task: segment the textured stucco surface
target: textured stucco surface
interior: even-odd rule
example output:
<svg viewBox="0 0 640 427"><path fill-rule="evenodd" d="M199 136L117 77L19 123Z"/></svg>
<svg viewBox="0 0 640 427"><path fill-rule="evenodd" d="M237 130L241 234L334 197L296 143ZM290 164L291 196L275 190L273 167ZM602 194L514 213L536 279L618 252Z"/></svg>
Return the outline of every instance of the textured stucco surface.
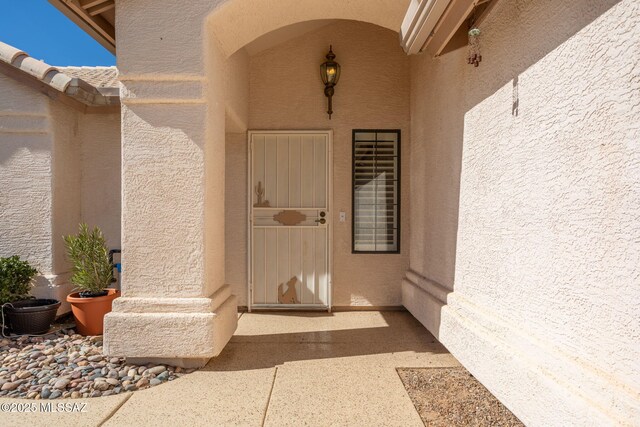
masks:
<svg viewBox="0 0 640 427"><path fill-rule="evenodd" d="M206 77L207 85L206 95L208 111L205 125L207 130L205 152L206 169L205 182L205 210L206 280L206 286L212 290L218 289L224 285L225 255L224 245L225 233L225 209L224 205L225 185L225 127L227 104L234 104L227 101L228 95L233 87L240 87L229 82L235 78L241 78L246 71L235 76L230 70L237 66L241 67L242 62L231 64L221 52L215 40L210 38L206 43L207 73ZM232 96L236 101L235 106L242 103L242 95ZM246 116L241 121L246 121Z"/></svg>
<svg viewBox="0 0 640 427"><path fill-rule="evenodd" d="M40 272L33 294L39 297L63 300L60 312L70 309L64 300L71 287L62 235L77 232L78 222L83 221L102 227L111 247L119 247L120 233L120 157L119 114L96 115L83 114L43 95L0 73L0 193L0 256L19 255L33 264ZM107 195L105 188L113 188L116 193Z"/></svg>
<svg viewBox="0 0 640 427"><path fill-rule="evenodd" d="M204 122L207 108L200 104L154 104L125 105L122 112L123 140L122 178L123 276L123 296L174 296L194 297L203 296L204 268Z"/></svg>
<svg viewBox="0 0 640 427"><path fill-rule="evenodd" d="M224 276L224 198L225 124L230 132L245 132L247 125L247 73L249 60L239 48L263 34L289 24L312 19L357 18L391 28L400 25L407 1L385 1L375 9L365 2L337 2L332 6L311 1L274 3L194 0L180 10L180 20L169 1L139 1L121 0L116 11L119 43L118 66L122 83L123 115L123 207L124 263L127 267L123 278L125 296L168 295L177 292L186 297L206 296L225 283ZM350 176L348 161L350 129L354 127L400 127L407 131L402 136L408 141L408 90L407 79L407 62L397 45L397 35L377 27L374 33L350 35L343 29L340 33L320 32L322 40L299 39L297 49L302 55L304 65L290 53L276 63L297 63L307 68L302 74L293 69L289 71L300 88L300 101L308 98L307 118L293 116L284 109L277 112L278 117L258 116L252 127L291 129L296 128L325 128L339 124L338 117L330 124L323 113L325 101L317 72L331 38L349 40L346 64L370 75L364 85L353 72L340 83L343 88L353 87L354 96L345 95L344 111L353 110L348 103L360 108L342 130L341 183ZM400 290L395 284L405 268L407 250L400 256L389 256L378 273L367 268L371 260L354 260L361 275L356 278L342 272L346 286L336 303L384 305L400 303ZM395 70L376 74L376 54L385 55L391 52ZM340 254L350 252L349 220L337 234L343 235ZM270 93L263 93L258 101L264 108L272 102ZM349 211L348 192L337 209ZM385 40L379 45L370 43L370 37L380 37ZM312 42L313 52L304 52L303 44ZM283 104L283 92L275 89L279 96L276 103ZM242 198L246 192L243 186L237 193ZM244 264L244 255L234 261ZM289 112L299 107L288 105ZM287 71L278 64L278 72ZM380 84L384 89L371 89ZM342 102L337 96L336 107Z"/></svg>
<svg viewBox="0 0 640 427"><path fill-rule="evenodd" d="M338 306L359 305L399 305L401 301L399 281L407 267L409 228L408 214L409 154L409 110L408 59L398 45L396 33L374 25L351 21L337 21L250 57L249 124L250 129L332 129L334 133L333 148L333 243L333 304ZM402 129L402 253L397 255L379 254L373 255L351 254L351 133L354 128ZM236 255L227 259L228 284L232 282L242 302L246 289L246 276L246 232L238 233L246 223L246 138L235 137L228 139L227 174L227 230L238 230L233 239L227 238L227 249ZM319 65L324 59L330 43L343 70L334 99L334 114L330 121L326 113L326 100L319 74ZM342 223L338 221L340 210L347 213L347 221Z"/></svg>
<svg viewBox="0 0 640 427"><path fill-rule="evenodd" d="M164 312L127 311L115 310L105 317L105 354L138 359L142 361L157 358L167 359L172 365L171 359L185 359L184 365L190 361L199 360L201 365L221 352L237 327L237 312L235 297L228 297L221 305L207 311L193 312L176 311ZM135 330L138 335L132 336L130 330Z"/></svg>
<svg viewBox="0 0 640 427"><path fill-rule="evenodd" d="M412 94L411 269L403 285L404 303L482 383L528 425L597 425L632 424L640 418L639 320L640 305L640 216L640 62L640 6L635 1L603 1L567 2L549 0L499 2L482 28L482 63L475 69L465 63L465 49L435 59L423 56L411 60Z"/></svg>
<svg viewBox="0 0 640 427"><path fill-rule="evenodd" d="M53 261L51 253L51 234L52 212L51 208L52 170L51 153L53 142L47 98L5 76L0 73L0 256L4 257L19 254L21 258L29 260L41 273L51 274L53 270Z"/></svg>
<svg viewBox="0 0 640 427"><path fill-rule="evenodd" d="M52 228L52 244L53 270L56 274L68 271L69 266L65 253L64 241L61 236L76 233L80 222L81 196L81 142L79 136L79 122L80 118L76 111L64 105L52 101L49 106L50 118L52 123L54 140L52 155L52 211L53 215Z"/></svg>
<svg viewBox="0 0 640 427"><path fill-rule="evenodd" d="M180 10L180 19L176 19L175 5L164 2L122 2L118 7L117 29L120 39L118 61L121 82L122 120L122 192L123 300L105 320L105 351L132 358L185 359L181 363L201 362L217 354L226 343L235 329L236 300L230 293L224 298L216 298L224 288L224 196L225 92L242 89L225 76L225 71L242 68L242 58L234 66L221 54L215 41L205 36L204 19L216 2L193 1ZM156 330L141 341L130 325ZM236 122L247 121L240 104L234 104ZM144 301L151 309L141 313L136 302ZM217 303L203 308L201 301L204 297ZM163 58L157 58L158 49L162 50ZM185 342L175 338L189 336ZM142 32L140 25L150 27ZM139 19L143 15L154 19Z"/></svg>
<svg viewBox="0 0 640 427"><path fill-rule="evenodd" d="M234 293L238 298L238 305L247 306L247 201L246 193L247 183L247 133L227 133L226 138L226 158L225 169L226 173L225 190L225 281L233 287Z"/></svg>
<svg viewBox="0 0 640 427"><path fill-rule="evenodd" d="M226 115L225 126L226 133L237 133L246 131L248 126L249 92L249 57L245 49L241 49L226 60L224 73L225 79L225 111Z"/></svg>
<svg viewBox="0 0 640 427"><path fill-rule="evenodd" d="M201 76L208 60L202 54L209 39L216 39L224 57L230 56L245 45L264 34L282 27L300 22L321 19L350 19L370 22L396 31L400 26L409 0L376 0L374 8L369 0L328 0L321 2L314 0L283 0L273 1L251 0L192 0L181 5L177 11L174 0L118 0L116 14L118 45L118 68L121 73L155 73L166 76L185 75Z"/></svg>
<svg viewBox="0 0 640 427"><path fill-rule="evenodd" d="M221 6L210 18L210 24L215 36L219 41L222 51L229 55L256 39L262 35L286 26L300 22L317 20L336 19L354 20L371 23L394 31L398 31L410 0L377 0L374 5L368 0L351 0L347 2L340 0L326 0L322 2L311 0L279 0L275 2L266 2L259 0L220 1Z"/></svg>
<svg viewBox="0 0 640 427"><path fill-rule="evenodd" d="M121 171L120 114L93 114L83 116L79 121L79 135L82 142L81 147L82 170L81 185L81 219L90 226L99 226L105 236L107 244L110 249L121 248L121 229L120 225L121 205Z"/></svg>
<svg viewBox="0 0 640 427"><path fill-rule="evenodd" d="M334 8L311 1L274 3L200 0L183 5L177 17L174 5L169 0L151 1L121 0L117 7L118 57L122 104L122 160L123 298L206 298L225 284L225 124L233 132L245 132L247 123L247 58L242 52L231 56L238 48L265 33L286 25L315 18L354 18L357 12L366 14L363 19L389 26L399 24L406 2L383 1L384 7L368 9L366 2L335 2ZM345 88L352 79L356 105L363 107L360 113L361 121L354 117L354 127L400 127L408 131L407 83L398 90L397 81L408 81L407 59L402 56L393 33L380 29L365 35L352 36L343 28L335 37L351 37L352 67L356 67L359 52L369 51L395 55L396 64L373 81L385 88L367 92L378 95L376 108L368 96L357 97L358 89L368 89L354 75L343 79ZM254 127L287 129L304 127L327 128L321 87L311 87L308 82L318 83L317 67L330 41L325 31L323 41L314 40L314 52L303 57L312 72L294 76L305 88L299 95L315 101L306 112L308 120L295 120L285 111L280 111L278 119L257 115ZM386 262L380 274L372 274L363 258L361 284L384 283L385 288L370 292L367 285L356 291L347 285L343 289L343 304L391 304L400 302L399 287L394 285L404 269L404 255ZM374 75L375 53L364 53L365 63L358 67ZM123 329L109 339L136 348L126 337L130 332ZM112 320L129 317L133 320L140 315L123 307L121 312L115 310ZM380 36L385 40L379 44L370 44L371 35ZM340 167L345 178L349 175L345 156ZM348 211L349 205L343 199L338 208ZM347 154L349 145L342 141L342 150ZM345 283L355 283L355 279L345 277ZM297 51L305 51L299 39ZM160 316L159 322L169 321L167 316ZM289 63L299 61L289 54ZM242 187L237 194L244 195L246 190ZM170 346L164 352L171 358ZM279 73L288 71L279 65ZM249 17L251 22L239 22ZM353 126L344 122L345 129Z"/></svg>

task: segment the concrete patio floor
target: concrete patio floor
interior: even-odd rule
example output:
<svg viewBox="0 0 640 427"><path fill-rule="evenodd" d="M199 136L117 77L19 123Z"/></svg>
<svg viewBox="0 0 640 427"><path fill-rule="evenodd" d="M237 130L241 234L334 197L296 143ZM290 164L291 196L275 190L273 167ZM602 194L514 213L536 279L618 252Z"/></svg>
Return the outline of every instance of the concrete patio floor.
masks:
<svg viewBox="0 0 640 427"><path fill-rule="evenodd" d="M340 312L334 313L246 313L240 315L238 330L222 354L202 369L172 382L141 391L100 398L50 401L55 405L59 403L86 403L83 413L0 413L0 425L129 426L133 425L172 426L179 424L187 426L236 425L249 426L307 426L352 425L419 426L423 425L395 370L399 367L446 367L459 365L455 358L407 312ZM38 403L42 401L3 398L0 403Z"/></svg>

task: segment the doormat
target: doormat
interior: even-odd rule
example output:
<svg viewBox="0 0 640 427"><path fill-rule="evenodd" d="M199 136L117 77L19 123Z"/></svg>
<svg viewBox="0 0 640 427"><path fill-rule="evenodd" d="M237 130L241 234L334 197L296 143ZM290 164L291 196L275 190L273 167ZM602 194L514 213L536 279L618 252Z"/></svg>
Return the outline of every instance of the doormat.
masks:
<svg viewBox="0 0 640 427"><path fill-rule="evenodd" d="M397 371L415 407L426 426L433 427L466 426L520 426L524 425L478 381L466 370L466 369L461 368L398 368Z"/></svg>

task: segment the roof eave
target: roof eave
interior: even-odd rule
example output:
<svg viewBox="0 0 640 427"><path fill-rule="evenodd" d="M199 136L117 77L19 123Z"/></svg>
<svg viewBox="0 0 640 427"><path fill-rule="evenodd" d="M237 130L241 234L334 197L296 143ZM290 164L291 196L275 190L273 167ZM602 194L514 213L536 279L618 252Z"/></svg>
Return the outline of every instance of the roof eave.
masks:
<svg viewBox="0 0 640 427"><path fill-rule="evenodd" d="M120 105L120 100L119 95L104 93L98 89L82 80L77 78L72 78L64 93L69 96L91 107L98 107Z"/></svg>
<svg viewBox="0 0 640 427"><path fill-rule="evenodd" d="M25 72L19 68L0 60L0 72L28 86L29 86L53 100L58 101L66 105L84 113L115 113L120 111L120 103L119 96L100 94L97 90L87 83L79 79L75 78L71 79L64 91L55 88L34 76Z"/></svg>
<svg viewBox="0 0 640 427"><path fill-rule="evenodd" d="M98 14L93 17L77 3L72 0L47 0L56 8L113 54L116 54L116 49L115 30L113 26Z"/></svg>

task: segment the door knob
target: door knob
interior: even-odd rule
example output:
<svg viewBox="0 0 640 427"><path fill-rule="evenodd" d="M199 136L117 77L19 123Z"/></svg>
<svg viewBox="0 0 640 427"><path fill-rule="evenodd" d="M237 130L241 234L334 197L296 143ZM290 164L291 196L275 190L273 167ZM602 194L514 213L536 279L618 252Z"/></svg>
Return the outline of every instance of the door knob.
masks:
<svg viewBox="0 0 640 427"><path fill-rule="evenodd" d="M319 218L321 219L316 219L315 222L317 223L324 224L326 223L326 219L324 218Z"/></svg>

